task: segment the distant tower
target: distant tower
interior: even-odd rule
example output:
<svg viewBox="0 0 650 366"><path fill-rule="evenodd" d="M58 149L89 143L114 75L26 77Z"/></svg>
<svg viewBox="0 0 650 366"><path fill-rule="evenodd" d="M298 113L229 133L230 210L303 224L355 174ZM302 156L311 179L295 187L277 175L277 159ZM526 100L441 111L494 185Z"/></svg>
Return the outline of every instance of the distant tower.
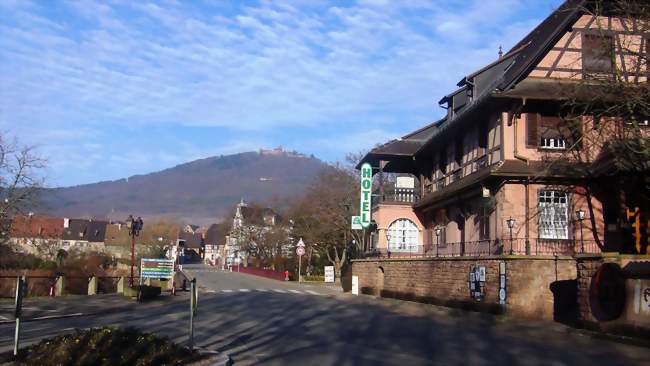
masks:
<svg viewBox="0 0 650 366"><path fill-rule="evenodd" d="M503 54L502 47L500 44L498 52L498 57L499 59L502 58Z"/></svg>

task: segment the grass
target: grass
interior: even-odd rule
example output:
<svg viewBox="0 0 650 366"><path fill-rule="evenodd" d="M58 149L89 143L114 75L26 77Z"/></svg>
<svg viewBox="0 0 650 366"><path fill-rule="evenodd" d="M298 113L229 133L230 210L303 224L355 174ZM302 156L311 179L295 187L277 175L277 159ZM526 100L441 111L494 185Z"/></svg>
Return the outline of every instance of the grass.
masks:
<svg viewBox="0 0 650 366"><path fill-rule="evenodd" d="M86 330L78 330L72 334L62 335L51 339L47 339L22 351L18 359L13 365L28 366L85 366L96 365L100 366L177 365L182 365L200 359L199 354L188 349L177 345L166 339L150 333L143 333L133 328L124 328L105 327Z"/></svg>

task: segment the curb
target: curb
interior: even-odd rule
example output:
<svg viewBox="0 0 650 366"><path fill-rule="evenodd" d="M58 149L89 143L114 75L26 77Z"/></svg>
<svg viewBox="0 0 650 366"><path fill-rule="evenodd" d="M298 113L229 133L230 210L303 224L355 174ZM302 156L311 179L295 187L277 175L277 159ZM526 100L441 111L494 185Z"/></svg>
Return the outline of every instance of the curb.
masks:
<svg viewBox="0 0 650 366"><path fill-rule="evenodd" d="M199 347L194 348L202 355L209 356L205 359L201 360L188 364L188 366L228 366L232 365L232 360L228 354L221 353L217 351L204 349Z"/></svg>

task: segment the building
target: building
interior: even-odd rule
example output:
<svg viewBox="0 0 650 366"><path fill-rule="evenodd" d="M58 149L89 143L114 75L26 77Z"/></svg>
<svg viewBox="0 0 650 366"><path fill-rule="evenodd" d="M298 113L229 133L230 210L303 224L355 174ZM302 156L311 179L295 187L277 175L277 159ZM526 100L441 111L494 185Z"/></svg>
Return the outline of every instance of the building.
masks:
<svg viewBox="0 0 650 366"><path fill-rule="evenodd" d="M252 205L247 204L243 199L236 206L231 229L227 236L226 244L224 247L226 261L226 265L230 265L242 263L246 264L248 256L248 248L255 245L256 238L257 238L266 231L277 225L281 222L282 218L271 208Z"/></svg>
<svg viewBox="0 0 650 366"><path fill-rule="evenodd" d="M205 262L214 266L222 267L225 263L225 245L227 238L227 225L223 223L218 224L213 224L207 229L204 240L204 260Z"/></svg>
<svg viewBox="0 0 650 366"><path fill-rule="evenodd" d="M459 80L457 89L442 97L438 103L448 112L444 118L396 140L388 142L370 151L359 164L370 163L374 174L397 173L412 177L414 185L396 184L393 192L379 192L373 211L377 229L374 240L377 252L406 252L432 255L555 254L595 253L603 251L645 253L647 249L639 244L640 237L635 235L633 218L650 211L648 200L645 196L648 165L642 166L644 172L620 170L612 163L607 146L586 146L595 123L607 124L618 130L628 128L629 123L615 117L597 119L567 109L568 92L588 98L589 93L616 70L624 70L629 62L629 52L617 45L630 43L639 45L648 44L647 36L628 29L620 19L588 14L581 10L581 1L568 1L510 50L491 63ZM644 82L648 71L644 64L637 71L629 70L630 75Z"/></svg>
<svg viewBox="0 0 650 366"><path fill-rule="evenodd" d="M9 232L9 238L8 242L18 251L35 255L47 258L54 258L59 247L63 233L64 219L60 218L43 215L35 215L30 213L29 215L23 215L14 217L11 221L11 226Z"/></svg>

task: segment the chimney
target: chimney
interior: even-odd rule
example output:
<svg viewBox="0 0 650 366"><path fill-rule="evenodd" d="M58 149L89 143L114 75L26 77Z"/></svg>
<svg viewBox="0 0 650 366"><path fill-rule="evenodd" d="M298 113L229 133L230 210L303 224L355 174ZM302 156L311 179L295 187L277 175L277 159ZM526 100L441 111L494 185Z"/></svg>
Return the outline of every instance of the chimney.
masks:
<svg viewBox="0 0 650 366"><path fill-rule="evenodd" d="M69 223L70 219L68 218L64 218L64 228L69 228Z"/></svg>

